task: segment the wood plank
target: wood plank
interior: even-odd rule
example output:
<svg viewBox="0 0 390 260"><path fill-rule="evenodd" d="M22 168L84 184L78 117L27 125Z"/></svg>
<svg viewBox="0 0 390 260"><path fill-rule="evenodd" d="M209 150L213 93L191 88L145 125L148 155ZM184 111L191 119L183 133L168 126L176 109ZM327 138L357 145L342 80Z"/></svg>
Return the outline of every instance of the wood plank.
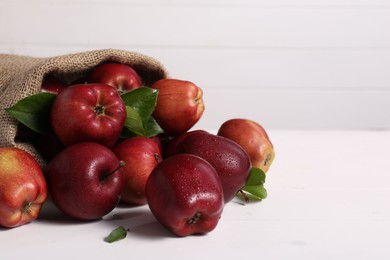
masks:
<svg viewBox="0 0 390 260"><path fill-rule="evenodd" d="M368 90L356 91L333 91L297 90L292 88L284 90L243 90L240 92L229 90L223 91L205 88L204 91L204 97L206 108L203 116L196 126L196 128L213 129L229 118L238 117L248 118L262 123L265 127L275 129L377 129L390 128L390 91L372 91Z"/></svg>
<svg viewBox="0 0 390 260"><path fill-rule="evenodd" d="M352 90L390 90L390 78L388 74L390 67L390 50L348 50L344 51L338 50L326 50L322 51L308 50L269 50L203 49L192 48L184 49L149 48L133 48L122 45L107 45L91 44L87 49L83 46L42 46L38 45L20 46L0 45L0 52L7 53L14 53L38 56L50 56L82 51L96 49L114 47L136 51L155 57L165 65L173 77L191 80L203 87L224 90L259 89L263 90L272 89L283 90L287 89L310 90L330 90L334 91L347 89Z"/></svg>
<svg viewBox="0 0 390 260"><path fill-rule="evenodd" d="M49 5L44 2L37 2L25 9L23 4L16 2L1 3L1 22L8 25L0 28L3 43L44 44L80 44L87 45L95 43L106 44L118 44L140 46L164 46L168 47L195 46L206 48L321 48L389 48L390 42L390 9L382 6L375 8L299 8L267 8L262 6L230 5L194 5L190 6L180 5L134 5L118 4L109 6L105 3L93 5L76 2L56 2Z"/></svg>

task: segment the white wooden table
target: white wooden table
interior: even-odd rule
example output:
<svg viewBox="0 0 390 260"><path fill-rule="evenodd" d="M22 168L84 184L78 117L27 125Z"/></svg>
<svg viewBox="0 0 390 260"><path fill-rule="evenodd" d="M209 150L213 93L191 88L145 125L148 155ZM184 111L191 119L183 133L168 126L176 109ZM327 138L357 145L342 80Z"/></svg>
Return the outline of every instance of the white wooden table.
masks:
<svg viewBox="0 0 390 260"><path fill-rule="evenodd" d="M58 211L47 204L43 211L40 219L30 224L15 229L0 229L0 237L1 259L121 259L244 259L249 256L253 259L327 259L390 259L390 131L268 131L276 149L276 158L267 176L266 187L270 196L261 202L244 205L235 200L226 205L221 219L216 229L207 235L181 238L174 237L157 223L147 206L137 207L119 207L102 220L89 223L75 222L63 217ZM120 224L130 229L126 239L111 244L105 243L102 239Z"/></svg>

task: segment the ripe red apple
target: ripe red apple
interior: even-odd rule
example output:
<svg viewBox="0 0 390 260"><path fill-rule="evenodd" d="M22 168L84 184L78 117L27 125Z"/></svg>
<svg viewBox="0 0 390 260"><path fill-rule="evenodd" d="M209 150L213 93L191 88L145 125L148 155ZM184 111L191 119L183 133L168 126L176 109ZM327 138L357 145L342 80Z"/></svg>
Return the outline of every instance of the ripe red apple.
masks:
<svg viewBox="0 0 390 260"><path fill-rule="evenodd" d="M15 227L23 225L34 220L39 216L42 206L46 200L48 195L46 182L42 171L36 160L28 153L18 148L4 147L0 149L0 226L7 227Z"/></svg>
<svg viewBox="0 0 390 260"><path fill-rule="evenodd" d="M275 157L275 153L273 145L267 133L263 127L255 121L248 119L236 118L225 121L220 127L218 131L218 135L223 136L232 140L239 144L248 154L251 160L253 167L260 168L266 173L269 169Z"/></svg>
<svg viewBox="0 0 390 260"><path fill-rule="evenodd" d="M129 91L141 87L142 83L140 78L137 72L131 67L125 64L115 63L105 63L97 66L94 70L89 73L87 78L87 82L92 83L98 83L110 85L116 88L119 93Z"/></svg>
<svg viewBox="0 0 390 260"><path fill-rule="evenodd" d="M207 131L198 129L200 130L195 130L186 132L168 140L164 145L163 148L163 158L166 158L178 153L177 148L177 147L179 144L181 142L188 136L194 133L202 132L204 133L208 133Z"/></svg>
<svg viewBox="0 0 390 260"><path fill-rule="evenodd" d="M163 151L163 143L161 137L159 135L155 135L157 136L150 137L157 145L159 147L160 155L162 155Z"/></svg>
<svg viewBox="0 0 390 260"><path fill-rule="evenodd" d="M139 136L123 140L112 148L112 150L120 160L126 162L123 170L125 178L125 184L121 196L121 201L126 203L139 205L146 204L145 190L145 186L148 178L153 169L155 168L161 158L161 154L160 149L156 142L151 138Z"/></svg>
<svg viewBox="0 0 390 260"><path fill-rule="evenodd" d="M96 143L88 142L82 142L67 147L50 162L47 166L47 175L48 184L52 197L54 203L61 211L67 215L80 220L94 220L102 217L114 209L119 201L121 192L124 186L124 178L122 164L112 151L106 147Z"/></svg>
<svg viewBox="0 0 390 260"><path fill-rule="evenodd" d="M54 102L51 113L51 121L54 132L61 142L66 146L80 142L96 142L108 147L112 147L117 142L122 130L126 116L125 106L121 98L113 86L101 84L80 84L68 87L59 93Z"/></svg>
<svg viewBox="0 0 390 260"><path fill-rule="evenodd" d="M177 153L186 153L198 156L209 162L216 170L221 180L224 194L224 199L225 203L231 201L235 196L245 185L250 173L251 167L251 162L247 153L238 144L227 138L208 133L198 132L189 135L177 145L176 149Z"/></svg>
<svg viewBox="0 0 390 260"><path fill-rule="evenodd" d="M65 84L55 77L50 75L46 77L45 77L42 83L41 88L41 92L47 92L55 94L57 94L63 90L66 86Z"/></svg>
<svg viewBox="0 0 390 260"><path fill-rule="evenodd" d="M149 207L151 211L159 222L169 230L178 236L186 236L199 233L206 233L214 230L217 225L222 213L224 205L222 187L217 172L208 162L201 158L190 154L178 154L160 162L152 172L146 184L146 194Z"/></svg>
<svg viewBox="0 0 390 260"><path fill-rule="evenodd" d="M202 89L197 86L193 82L175 79L161 79L152 84L151 87L159 91L157 99L157 103L154 111L153 116L164 131L165 135L172 136L176 136L186 132L195 125L201 117L205 109L202 97L203 94Z"/></svg>

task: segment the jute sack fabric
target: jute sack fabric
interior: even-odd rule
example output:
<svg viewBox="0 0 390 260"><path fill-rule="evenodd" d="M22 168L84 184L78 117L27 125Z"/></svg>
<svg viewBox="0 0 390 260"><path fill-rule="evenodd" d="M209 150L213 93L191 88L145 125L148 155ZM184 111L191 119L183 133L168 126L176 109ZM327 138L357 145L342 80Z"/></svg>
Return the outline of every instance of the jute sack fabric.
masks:
<svg viewBox="0 0 390 260"><path fill-rule="evenodd" d="M26 97L39 92L42 82L47 75L53 75L67 84L70 84L85 75L96 66L105 62L116 62L129 65L137 71L146 85L150 84L156 80L168 77L168 73L164 66L157 60L141 53L114 49L103 49L44 58L7 54L0 54L0 147L15 147L20 148L28 152L34 156L43 167L45 165L44 161L31 143L27 142L20 142L15 138L17 134L19 125L17 121L8 114L4 109L12 106L18 101Z"/></svg>

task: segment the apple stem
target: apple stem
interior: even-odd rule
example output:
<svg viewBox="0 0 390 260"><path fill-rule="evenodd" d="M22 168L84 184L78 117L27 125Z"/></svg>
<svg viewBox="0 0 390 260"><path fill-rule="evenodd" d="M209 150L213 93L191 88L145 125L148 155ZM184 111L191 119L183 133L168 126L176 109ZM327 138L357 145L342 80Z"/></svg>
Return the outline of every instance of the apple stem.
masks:
<svg viewBox="0 0 390 260"><path fill-rule="evenodd" d="M30 202L26 201L25 203L24 201L23 208L22 206L21 211L25 212L29 212L30 211L30 207L32 203L33 202Z"/></svg>
<svg viewBox="0 0 390 260"><path fill-rule="evenodd" d="M121 160L120 162L119 160L119 164L114 170L107 174L102 176L100 179L101 180L103 180L113 174L120 169L120 168L125 166L125 162Z"/></svg>
<svg viewBox="0 0 390 260"><path fill-rule="evenodd" d="M154 157L158 164L159 163L163 160L162 159L159 155L158 153L154 153Z"/></svg>
<svg viewBox="0 0 390 260"><path fill-rule="evenodd" d="M201 213L200 212L196 212L196 213L193 217L189 219L187 223L191 225L191 224L195 224L200 218L201 217Z"/></svg>
<svg viewBox="0 0 390 260"><path fill-rule="evenodd" d="M94 108L95 113L99 116L104 115L105 113L105 107L101 105L96 105Z"/></svg>
<svg viewBox="0 0 390 260"><path fill-rule="evenodd" d="M246 203L249 203L250 201L249 197L247 196L243 190L239 190L239 191L243 197Z"/></svg>

